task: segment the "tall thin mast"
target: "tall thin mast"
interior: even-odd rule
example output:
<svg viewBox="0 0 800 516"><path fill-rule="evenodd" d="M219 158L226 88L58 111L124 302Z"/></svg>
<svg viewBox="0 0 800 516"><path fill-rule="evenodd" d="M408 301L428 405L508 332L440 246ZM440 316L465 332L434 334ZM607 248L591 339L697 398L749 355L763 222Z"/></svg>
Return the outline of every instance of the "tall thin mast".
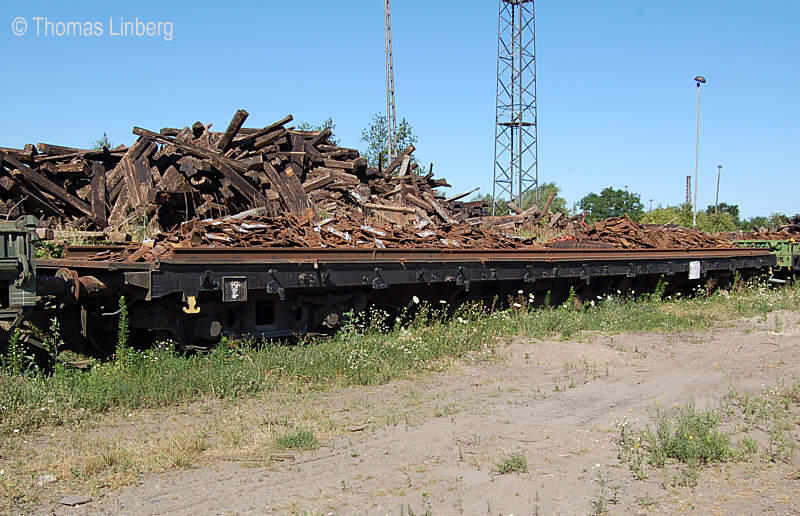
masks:
<svg viewBox="0 0 800 516"><path fill-rule="evenodd" d="M387 150L387 164L392 162L396 157L397 153L396 130L395 95L392 47L391 15L390 6L390 0L385 0L384 7L385 29L386 82L386 94L387 110L386 114L387 134L386 140Z"/></svg>

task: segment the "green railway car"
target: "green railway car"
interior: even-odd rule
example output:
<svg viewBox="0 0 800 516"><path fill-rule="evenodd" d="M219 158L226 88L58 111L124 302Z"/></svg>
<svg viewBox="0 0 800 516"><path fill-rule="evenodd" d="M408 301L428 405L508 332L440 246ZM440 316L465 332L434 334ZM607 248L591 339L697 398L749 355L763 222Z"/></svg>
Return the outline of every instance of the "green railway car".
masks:
<svg viewBox="0 0 800 516"><path fill-rule="evenodd" d="M776 270L783 272L795 273L800 266L800 243L793 238L782 240L735 240L734 243L740 247L767 249L776 256L777 260Z"/></svg>

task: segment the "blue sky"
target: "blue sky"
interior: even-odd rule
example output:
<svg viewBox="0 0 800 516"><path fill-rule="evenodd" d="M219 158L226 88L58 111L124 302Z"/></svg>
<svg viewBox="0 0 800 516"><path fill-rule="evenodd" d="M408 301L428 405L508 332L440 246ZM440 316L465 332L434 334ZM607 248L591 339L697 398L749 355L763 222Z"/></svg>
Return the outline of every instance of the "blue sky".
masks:
<svg viewBox="0 0 800 516"><path fill-rule="evenodd" d="M699 73L709 78L702 92L699 206L714 203L717 164L724 164L720 201L739 204L744 216L800 212L800 137L799 2L774 0L763 2L674 0L670 2L571 0L540 0L536 5L540 180L557 182L570 204L609 185L640 193L644 204L677 204L684 198L685 176L694 172L695 88L692 78ZM297 121L318 122L332 116L341 144L360 148L359 135L373 114L385 109L382 1L202 2L39 2L5 1L0 36L4 59L4 79L0 85L0 147L41 141L71 146L88 146L106 131L114 143L131 143L133 125L156 130L164 126L182 126L201 120L222 130L238 107L250 111L249 126L265 125L291 112ZM449 179L455 193L480 185L482 192L491 192L497 38L497 2L394 0L392 6L398 115L411 121L419 135L418 158ZM101 37L36 36L34 16L54 21L100 21L105 32ZM108 35L110 17L118 28L119 19L173 23L173 38ZM16 16L27 20L27 33L19 38L11 30Z"/></svg>

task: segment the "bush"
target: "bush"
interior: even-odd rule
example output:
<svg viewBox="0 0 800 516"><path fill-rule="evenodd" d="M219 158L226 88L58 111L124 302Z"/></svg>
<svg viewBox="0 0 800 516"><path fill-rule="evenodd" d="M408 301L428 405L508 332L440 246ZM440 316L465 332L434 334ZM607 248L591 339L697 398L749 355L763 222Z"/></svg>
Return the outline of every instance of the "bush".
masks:
<svg viewBox="0 0 800 516"><path fill-rule="evenodd" d="M735 455L729 436L716 430L720 420L714 411L697 412L692 401L685 405L672 410L657 408L652 417L655 427L646 431L646 440L649 444L650 452L650 462L653 466L662 467L669 458L691 466L726 461Z"/></svg>

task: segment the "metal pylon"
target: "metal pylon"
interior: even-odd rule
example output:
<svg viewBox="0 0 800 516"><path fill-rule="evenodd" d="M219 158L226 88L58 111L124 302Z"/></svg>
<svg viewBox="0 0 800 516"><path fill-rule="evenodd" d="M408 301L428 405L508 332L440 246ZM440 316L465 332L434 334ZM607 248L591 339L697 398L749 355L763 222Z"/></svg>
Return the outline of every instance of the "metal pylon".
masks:
<svg viewBox="0 0 800 516"><path fill-rule="evenodd" d="M534 0L499 0L496 113L493 199L492 214L501 199L515 201L520 208L524 198L533 189L534 202L538 203L538 155L535 48Z"/></svg>
<svg viewBox="0 0 800 516"><path fill-rule="evenodd" d="M387 147L387 164L392 162L396 158L397 152L396 132L397 128L395 109L395 93L393 63L390 0L385 0L384 5L385 31L386 80L386 89L387 111L386 115L387 135L386 141Z"/></svg>

